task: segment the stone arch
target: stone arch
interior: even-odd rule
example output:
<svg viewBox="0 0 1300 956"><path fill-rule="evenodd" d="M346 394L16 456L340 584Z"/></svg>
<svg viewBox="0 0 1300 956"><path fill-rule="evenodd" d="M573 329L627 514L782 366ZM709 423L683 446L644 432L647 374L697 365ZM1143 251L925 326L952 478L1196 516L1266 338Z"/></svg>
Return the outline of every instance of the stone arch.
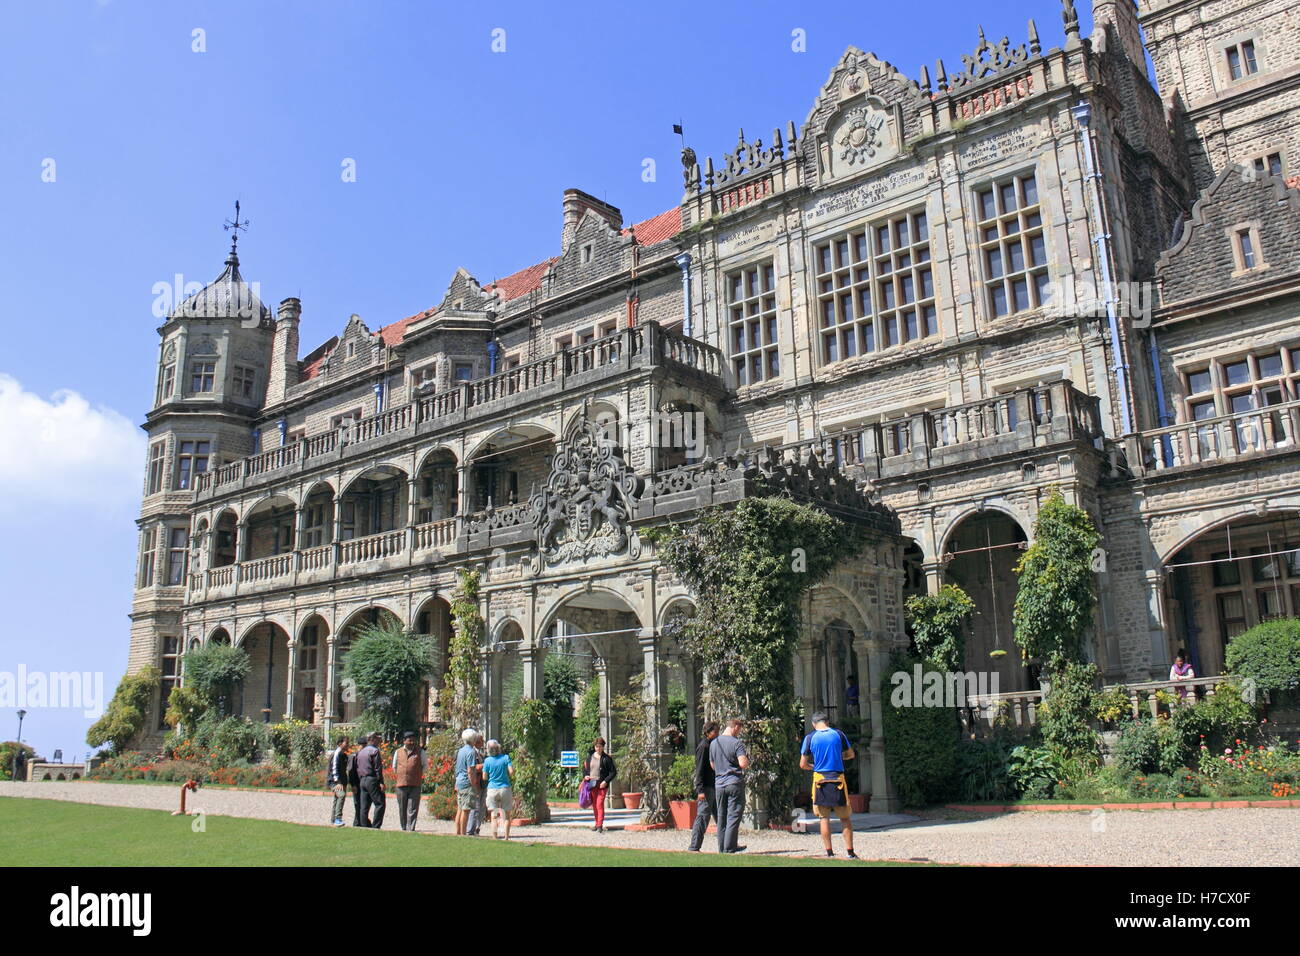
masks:
<svg viewBox="0 0 1300 956"><path fill-rule="evenodd" d="M554 597L537 617L541 624L536 633L540 635L548 632L564 607L573 604L574 599L586 594L606 595L622 603L639 622L643 621L643 599L639 597L628 587L619 580L607 580L590 586L583 584L573 587ZM643 627L644 623L639 623L638 627Z"/></svg>
<svg viewBox="0 0 1300 956"><path fill-rule="evenodd" d="M463 461L469 485L461 493L471 513L484 510L490 502L494 507L525 503L531 489L546 483L556 445L556 435L550 427L532 423L523 423L498 429L477 443Z"/></svg>
<svg viewBox="0 0 1300 956"><path fill-rule="evenodd" d="M1013 633L1012 617L1019 581L1013 567L1030 543L1027 529L1009 509L990 507L983 510L971 509L947 530L939 559L944 581L961 587L975 604L975 613L966 627L964 670L989 673L996 679L999 692L1025 691L1037 687L1037 668L1023 666Z"/></svg>
<svg viewBox="0 0 1300 956"><path fill-rule="evenodd" d="M288 646L292 629L282 621L272 617L263 617L244 630L237 643L248 653L250 664L249 673L236 691L235 712L256 722L259 718L266 723L278 722L288 710Z"/></svg>
<svg viewBox="0 0 1300 956"><path fill-rule="evenodd" d="M212 568L224 567L235 563L239 556L239 539L241 519L237 510L230 505L219 511L213 518L211 534L208 549L208 566Z"/></svg>
<svg viewBox="0 0 1300 956"><path fill-rule="evenodd" d="M245 511L242 526L247 538L242 550L244 560L252 560L292 551L296 545L296 517L298 506L296 499L286 491L263 495L258 501Z"/></svg>
<svg viewBox="0 0 1300 956"><path fill-rule="evenodd" d="M557 436L553 425L535 421L525 421L497 428L489 434L479 440L466 452L464 461L468 463L479 457L485 449L499 437L505 435L521 435L528 438L540 438L544 436L549 437L552 441L556 440Z"/></svg>
<svg viewBox="0 0 1300 956"><path fill-rule="evenodd" d="M1266 510L1230 506L1201 513L1198 531L1186 534L1191 521L1185 517L1177 526L1180 536L1173 548L1158 548L1164 610L1167 660L1155 660L1154 666L1167 665L1179 650L1186 650L1197 676L1212 676L1224 671L1227 645L1238 635L1263 621L1300 616L1300 502L1292 501L1269 502Z"/></svg>
<svg viewBox="0 0 1300 956"><path fill-rule="evenodd" d="M340 615L342 622L337 628L335 634L335 662L334 697L330 709L344 723L354 722L364 709L364 703L355 693L354 689L342 677L345 657L357 630L367 624L389 621L401 623L401 616L382 604L373 602L353 608Z"/></svg>
<svg viewBox="0 0 1300 956"><path fill-rule="evenodd" d="M228 645L232 643L228 629L224 625L219 625L212 630L204 642L209 644L222 643Z"/></svg>
<svg viewBox="0 0 1300 956"><path fill-rule="evenodd" d="M296 642L294 686L295 690L294 700L290 702L291 710L295 718L316 724L325 710L328 667L329 639L331 632L328 620L319 611L313 611L304 618L298 626Z"/></svg>
<svg viewBox="0 0 1300 956"><path fill-rule="evenodd" d="M1032 541L1033 518L1022 510L1007 502L1000 501L969 505L950 517L938 539L938 558L948 552L952 537L965 521L971 517L992 512L1003 514L1017 524L1028 541Z"/></svg>
<svg viewBox="0 0 1300 956"><path fill-rule="evenodd" d="M453 461L459 464L459 457L454 447L446 442L441 442L436 445L425 452L420 456L416 464L415 471L417 474L423 470L426 464L441 455L445 455L450 456Z"/></svg>

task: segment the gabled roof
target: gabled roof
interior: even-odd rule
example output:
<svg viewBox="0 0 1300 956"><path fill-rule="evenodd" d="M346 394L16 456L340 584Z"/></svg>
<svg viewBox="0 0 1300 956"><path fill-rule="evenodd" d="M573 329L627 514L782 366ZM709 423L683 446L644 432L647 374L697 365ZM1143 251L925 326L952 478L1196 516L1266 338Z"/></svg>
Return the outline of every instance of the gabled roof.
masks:
<svg viewBox="0 0 1300 956"><path fill-rule="evenodd" d="M540 288L543 276L559 260L559 256L549 258L484 286L482 291L495 294L501 302L509 302ZM674 207L621 231L623 236L635 230L637 244L643 246L653 245L671 238L681 231L681 207ZM411 325L434 315L441 306L436 306L380 328L377 333L386 347L399 344ZM339 340L335 337L302 360L300 381L311 379L318 374L325 359Z"/></svg>

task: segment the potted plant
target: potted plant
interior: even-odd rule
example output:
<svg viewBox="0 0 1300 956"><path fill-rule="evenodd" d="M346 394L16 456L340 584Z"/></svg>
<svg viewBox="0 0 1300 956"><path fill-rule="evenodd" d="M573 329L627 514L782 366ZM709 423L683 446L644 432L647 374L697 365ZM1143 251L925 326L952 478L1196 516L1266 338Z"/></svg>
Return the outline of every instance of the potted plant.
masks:
<svg viewBox="0 0 1300 956"><path fill-rule="evenodd" d="M683 753L676 756L670 766L664 781L665 792L674 826L679 829L690 829L694 824L698 809L697 794L694 789L694 762L691 756Z"/></svg>

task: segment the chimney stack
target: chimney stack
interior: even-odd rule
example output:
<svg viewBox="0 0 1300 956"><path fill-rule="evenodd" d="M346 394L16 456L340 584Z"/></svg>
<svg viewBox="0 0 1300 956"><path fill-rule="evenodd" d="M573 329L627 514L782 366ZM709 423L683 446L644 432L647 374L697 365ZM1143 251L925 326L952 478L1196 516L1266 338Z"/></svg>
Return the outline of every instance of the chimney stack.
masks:
<svg viewBox="0 0 1300 956"><path fill-rule="evenodd" d="M563 208L562 251L567 250L573 239L579 222L585 210L592 211L607 221L616 232L622 228L622 215L620 210L578 189L568 189L564 191Z"/></svg>
<svg viewBox="0 0 1300 956"><path fill-rule="evenodd" d="M265 405L270 407L283 401L290 386L298 383L299 320L301 313L301 304L298 298L286 298L279 304L274 336L271 364L268 381Z"/></svg>

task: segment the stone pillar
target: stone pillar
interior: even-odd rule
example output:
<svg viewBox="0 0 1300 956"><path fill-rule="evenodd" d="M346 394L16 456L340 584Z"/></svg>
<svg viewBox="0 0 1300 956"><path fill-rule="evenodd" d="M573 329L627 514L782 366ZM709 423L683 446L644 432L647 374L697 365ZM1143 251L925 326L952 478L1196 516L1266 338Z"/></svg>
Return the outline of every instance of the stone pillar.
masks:
<svg viewBox="0 0 1300 956"><path fill-rule="evenodd" d="M540 645L525 643L518 648L523 670L523 697L529 699L543 699L545 694L544 683L544 662L546 649Z"/></svg>
<svg viewBox="0 0 1300 956"><path fill-rule="evenodd" d="M650 704L648 717L656 739L663 722L663 703L661 691L661 677L659 665L658 634L654 628L642 628L637 635L642 657L644 680L642 687L644 699ZM645 789L643 800L643 821L658 822L649 818L659 816L666 807L663 792L662 777L666 770L665 758L656 741L653 759L658 769L658 779Z"/></svg>
<svg viewBox="0 0 1300 956"><path fill-rule="evenodd" d="M694 666L683 661L682 666L684 678L684 692L687 710L687 716L685 732L687 737L687 752L693 754L700 741L699 696L697 690L697 674Z"/></svg>
<svg viewBox="0 0 1300 956"><path fill-rule="evenodd" d="M242 563L248 559L248 526L247 522L241 521L236 525L236 563Z"/></svg>
<svg viewBox="0 0 1300 956"><path fill-rule="evenodd" d="M457 516L467 516L471 513L470 482L470 474L471 470L469 465L464 464L457 467Z"/></svg>
<svg viewBox="0 0 1300 956"><path fill-rule="evenodd" d="M337 694L336 653L336 639L331 635L326 640L327 659L325 689L324 722L328 741L328 734L330 726L333 721L341 719L342 714L336 714L334 708Z"/></svg>
<svg viewBox="0 0 1300 956"><path fill-rule="evenodd" d="M599 688L599 735L607 741L612 740L612 690L609 673L609 665L607 659L597 656L593 662L593 669Z"/></svg>
<svg viewBox="0 0 1300 956"><path fill-rule="evenodd" d="M944 572L945 566L943 562L936 560L922 563L922 567L926 578L926 592L930 595L937 595L944 581Z"/></svg>
<svg viewBox="0 0 1300 956"><path fill-rule="evenodd" d="M1157 680L1166 678L1171 664L1168 638L1164 596L1164 574L1156 570L1147 570L1146 575L1148 590L1148 611L1150 656L1149 661L1150 679Z"/></svg>
<svg viewBox="0 0 1300 956"><path fill-rule="evenodd" d="M287 644L286 704L284 710L283 719L288 720L294 717L295 698L297 689L297 661L296 657L297 641L291 638Z"/></svg>
<svg viewBox="0 0 1300 956"><path fill-rule="evenodd" d="M883 731L883 699L881 693L881 682L889 665L890 648L884 641L877 640L863 642L866 650L866 667L860 668L860 677L865 680L871 724L870 761L871 798L868 812L879 813L894 813L900 809L900 803L889 775L885 757L886 744ZM860 679L860 697L863 685Z"/></svg>
<svg viewBox="0 0 1300 956"><path fill-rule="evenodd" d="M874 743L878 725L870 692L865 696L869 697L864 707L862 700L864 686L869 689L879 683L880 677L871 667L870 647L867 641L859 638L852 642L852 650L858 676L859 698L859 715L870 718L871 736L863 747L863 740L855 740L856 767L858 775L858 793L872 792L874 797L873 781L872 774L875 762L873 758ZM875 695L879 696L878 686Z"/></svg>

